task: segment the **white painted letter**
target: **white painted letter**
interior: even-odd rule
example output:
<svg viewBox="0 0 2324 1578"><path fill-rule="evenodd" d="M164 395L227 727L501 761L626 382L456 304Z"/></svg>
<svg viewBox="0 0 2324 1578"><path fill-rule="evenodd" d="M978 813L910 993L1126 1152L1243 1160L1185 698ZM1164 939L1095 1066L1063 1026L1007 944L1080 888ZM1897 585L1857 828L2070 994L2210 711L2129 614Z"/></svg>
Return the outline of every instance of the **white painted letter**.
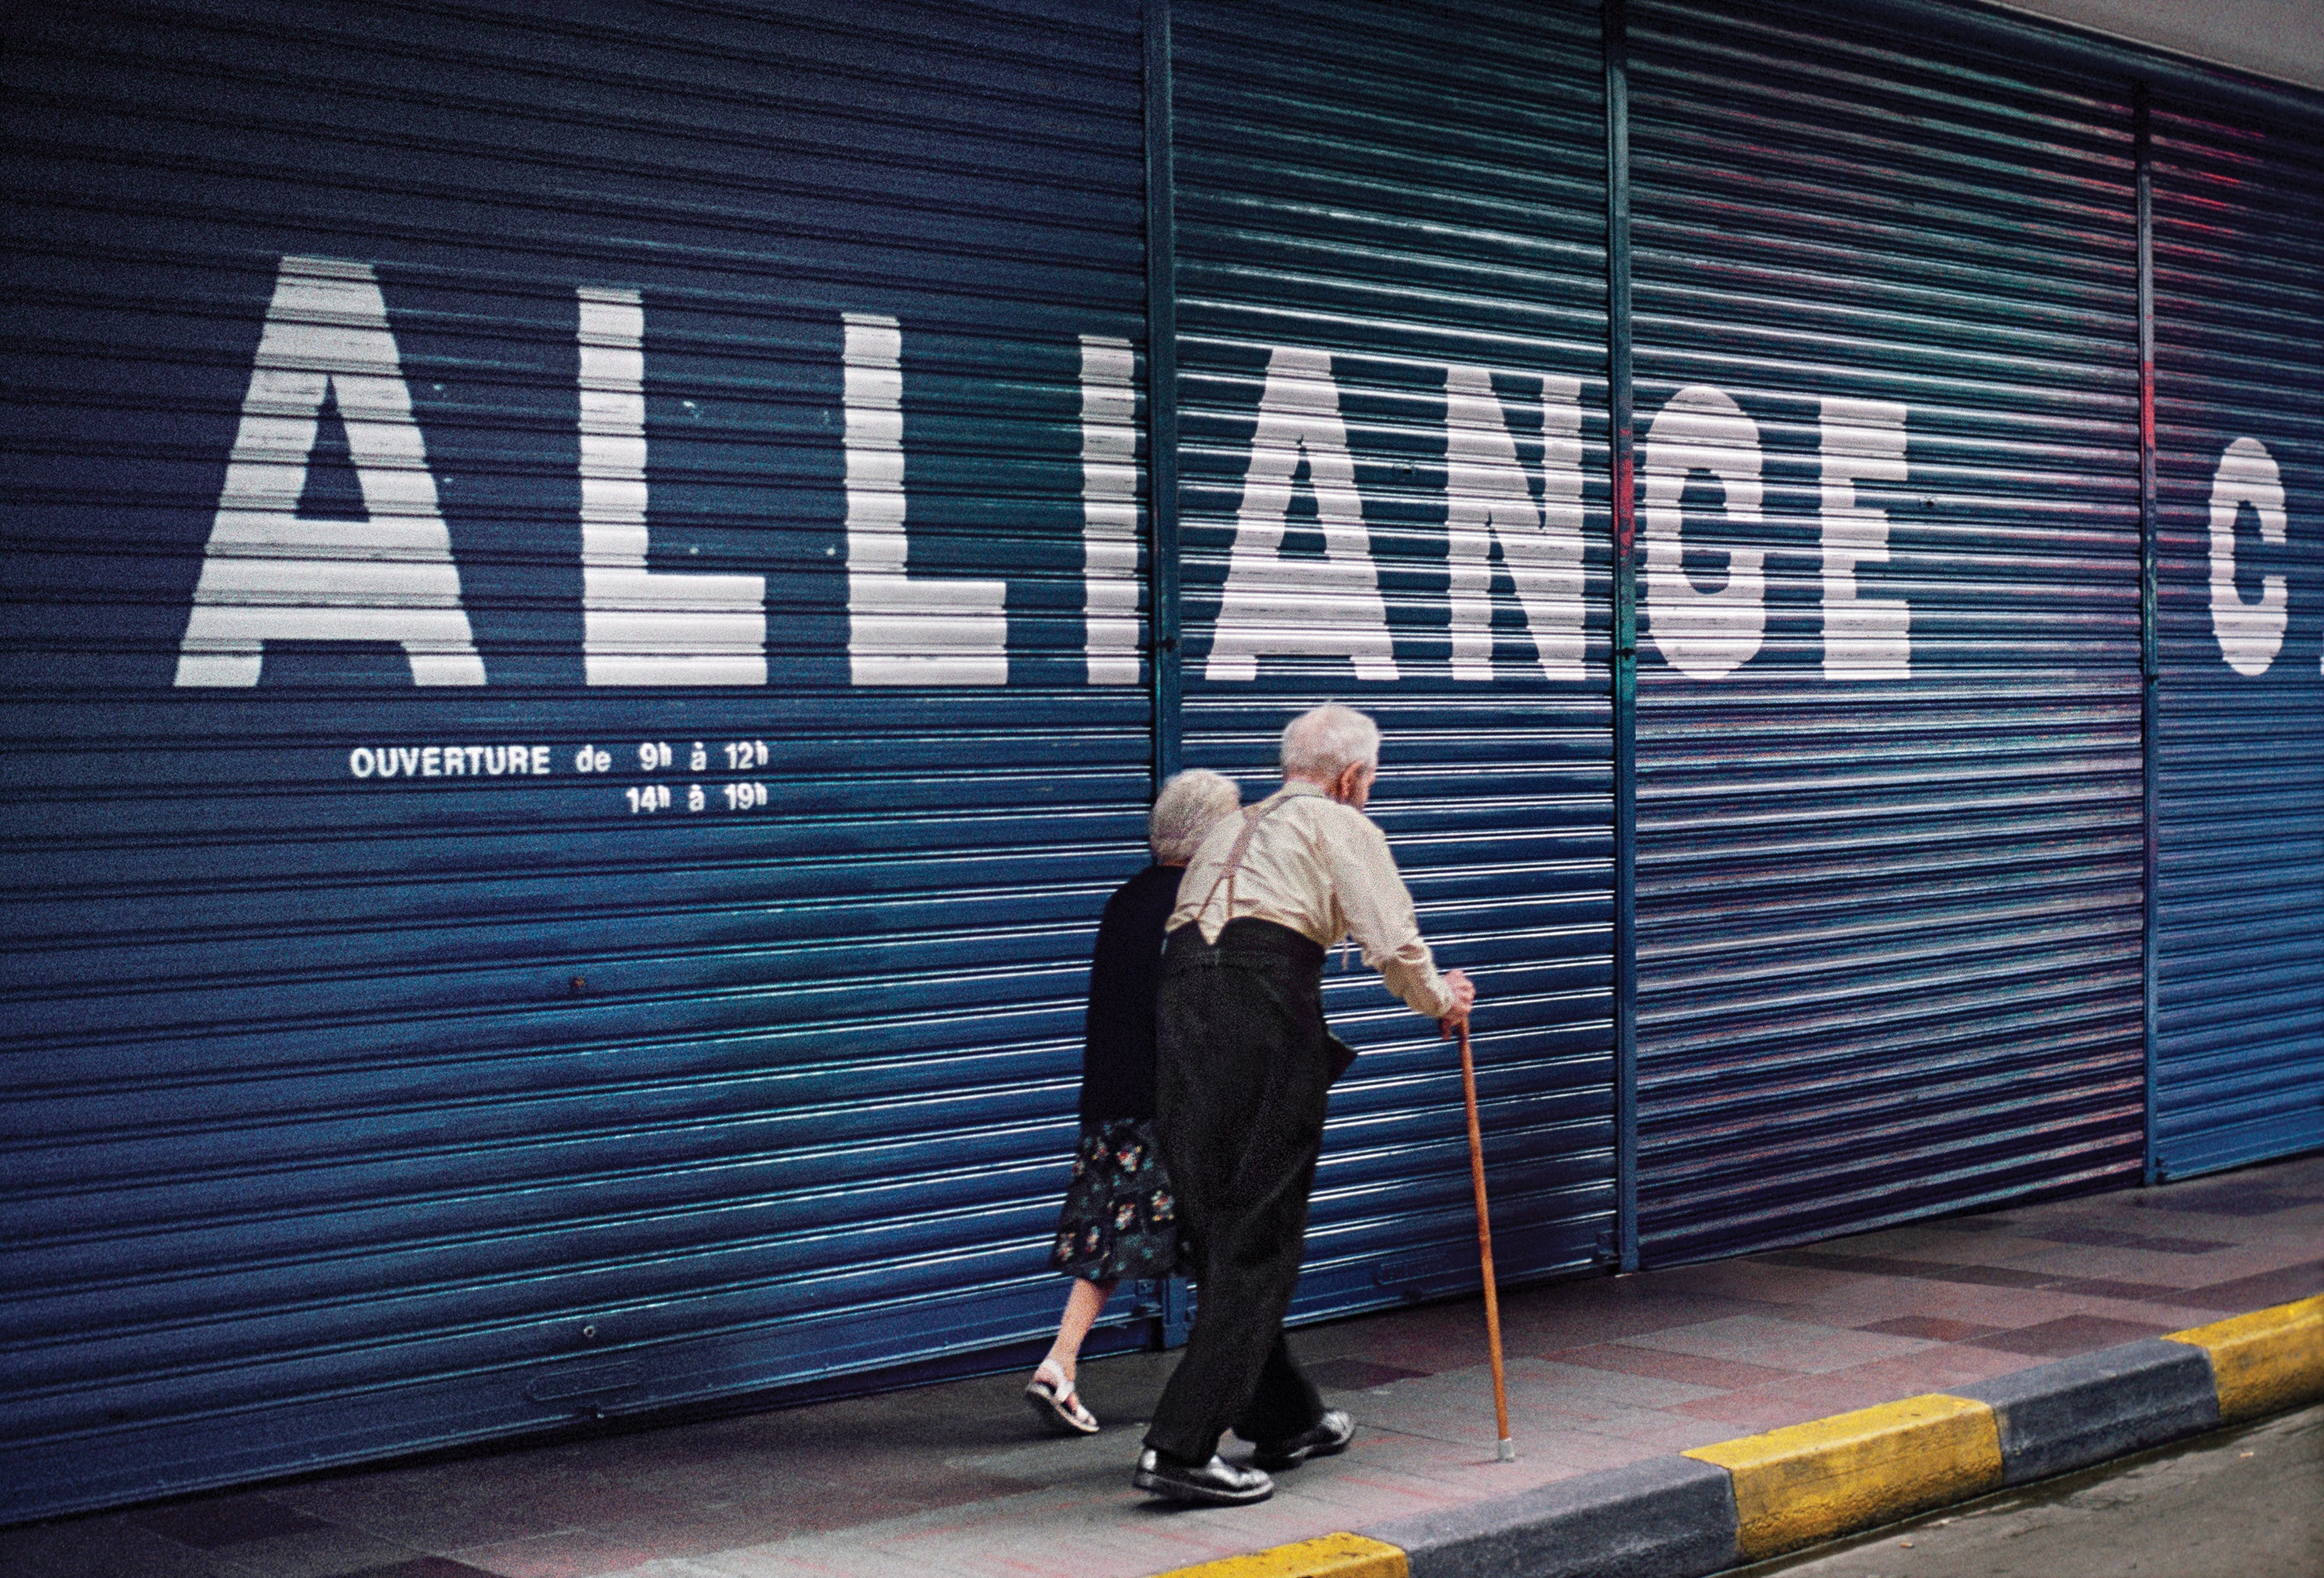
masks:
<svg viewBox="0 0 2324 1578"><path fill-rule="evenodd" d="M1579 380L1554 374L1544 379L1543 507L1536 509L1486 369L1454 365L1447 372L1447 514L1452 677L1457 680L1488 681L1493 678L1489 552L1496 538L1531 632L1544 676L1554 680L1584 678L1582 622L1582 531Z"/></svg>
<svg viewBox="0 0 2324 1578"><path fill-rule="evenodd" d="M1213 681L1254 680L1261 653L1351 659L1359 680L1395 681L1398 677L1328 355L1314 348L1277 347L1271 355L1247 466L1229 569L1204 678ZM1327 556L1322 559L1286 559L1279 554L1301 456L1306 458Z"/></svg>
<svg viewBox="0 0 2324 1578"><path fill-rule="evenodd" d="M1823 676L1828 680L1907 678L1910 672L1910 607L1900 598L1859 601L1854 571L1858 563L1886 561L1889 521L1885 510L1859 503L1854 484L1859 480L1905 481L1905 406L1871 400L1828 398L1822 401L1820 425Z"/></svg>
<svg viewBox="0 0 2324 1578"><path fill-rule="evenodd" d="M176 669L177 686L255 686L267 640L396 641L403 647L416 685L483 685L486 677L463 604L457 571L379 286L368 264L286 254L270 303ZM367 520L303 520L297 515L324 402L336 398Z"/></svg>
<svg viewBox="0 0 2324 1578"><path fill-rule="evenodd" d="M2282 646L2288 623L2288 589L2282 575L2265 574L2258 603L2245 603L2236 587L2234 527L2240 505L2251 504L2259 519L2262 541L2278 547L2286 541L2285 495L2276 462L2262 442L2244 436L2227 445L2216 471L2210 494L2209 563L2212 626L2224 660L2236 672L2252 678L2265 674Z"/></svg>
<svg viewBox="0 0 2324 1578"><path fill-rule="evenodd" d="M1005 581L954 578L910 579L907 573L899 326L892 316L844 314L844 444L851 680L857 685L1004 685L1007 679Z"/></svg>
<svg viewBox="0 0 2324 1578"><path fill-rule="evenodd" d="M1136 502L1134 355L1127 339L1083 335L1081 370L1084 545L1085 654L1089 684L1137 684L1139 675L1138 606L1139 518Z"/></svg>
<svg viewBox="0 0 2324 1578"><path fill-rule="evenodd" d="M1761 448L1757 427L1729 395L1711 386L1693 386L1679 391L1657 415L1642 440L1647 556L1646 594L1652 638L1665 660L1692 678L1720 678L1749 660L1760 646L1765 623L1763 549L1729 546L1726 584L1714 593L1698 591L1683 568L1682 499L1689 472L1708 469L1724 484L1723 519L1732 531L1747 531L1761 522Z"/></svg>
<svg viewBox="0 0 2324 1578"><path fill-rule="evenodd" d="M639 291L581 287L579 296L579 427L585 671L589 686L757 686L768 683L763 577L649 571L647 453L643 383L643 312Z"/></svg>

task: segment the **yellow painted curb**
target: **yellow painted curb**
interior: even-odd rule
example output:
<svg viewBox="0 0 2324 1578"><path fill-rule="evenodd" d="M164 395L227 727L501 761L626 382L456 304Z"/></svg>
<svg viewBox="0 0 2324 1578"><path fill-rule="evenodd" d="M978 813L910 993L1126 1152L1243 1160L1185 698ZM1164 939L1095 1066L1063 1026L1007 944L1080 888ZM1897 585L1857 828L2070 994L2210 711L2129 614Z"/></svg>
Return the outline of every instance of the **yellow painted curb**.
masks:
<svg viewBox="0 0 2324 1578"><path fill-rule="evenodd" d="M2324 1294L2168 1335L2166 1339L2203 1348L2210 1356L2222 1422L2230 1422L2280 1411L2324 1394Z"/></svg>
<svg viewBox="0 0 2324 1578"><path fill-rule="evenodd" d="M1734 1479L1740 1555L1753 1561L1980 1493L2001 1483L2003 1466L1997 1422L1988 1405L1969 1399L1930 1394L1689 1451L1683 1455L1729 1469Z"/></svg>
<svg viewBox="0 0 2324 1578"><path fill-rule="evenodd" d="M1397 1546L1350 1533L1336 1533L1253 1553L1173 1570L1156 1578L1407 1578L1408 1568L1405 1552Z"/></svg>

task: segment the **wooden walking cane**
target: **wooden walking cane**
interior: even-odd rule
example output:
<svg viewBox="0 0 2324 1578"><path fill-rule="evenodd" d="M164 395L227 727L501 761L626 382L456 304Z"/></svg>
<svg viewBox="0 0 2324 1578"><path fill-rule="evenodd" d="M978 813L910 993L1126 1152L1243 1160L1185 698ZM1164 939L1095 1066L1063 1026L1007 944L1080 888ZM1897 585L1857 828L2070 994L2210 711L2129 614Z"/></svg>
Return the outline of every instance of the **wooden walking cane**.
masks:
<svg viewBox="0 0 2324 1578"><path fill-rule="evenodd" d="M1459 1031L1459 1046L1480 1251L1481 1260L1489 1354L1499 1439L1496 1459L1501 1462L1515 1462L1517 1455L1510 1435L1486 1184L1473 1063L1468 1026L1463 1020Z"/></svg>

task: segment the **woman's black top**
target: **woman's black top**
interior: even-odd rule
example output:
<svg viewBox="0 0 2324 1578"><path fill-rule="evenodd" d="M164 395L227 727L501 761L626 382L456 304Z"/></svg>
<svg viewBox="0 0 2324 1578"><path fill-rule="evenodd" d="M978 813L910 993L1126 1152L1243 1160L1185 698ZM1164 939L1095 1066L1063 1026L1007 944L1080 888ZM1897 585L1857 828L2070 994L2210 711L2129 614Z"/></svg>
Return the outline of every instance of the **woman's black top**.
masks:
<svg viewBox="0 0 2324 1578"><path fill-rule="evenodd" d="M1107 900L1099 928L1090 978L1080 1115L1084 1123L1116 1119L1151 1119L1155 1114L1156 1012L1165 927L1174 909L1184 868L1155 864L1134 876Z"/></svg>

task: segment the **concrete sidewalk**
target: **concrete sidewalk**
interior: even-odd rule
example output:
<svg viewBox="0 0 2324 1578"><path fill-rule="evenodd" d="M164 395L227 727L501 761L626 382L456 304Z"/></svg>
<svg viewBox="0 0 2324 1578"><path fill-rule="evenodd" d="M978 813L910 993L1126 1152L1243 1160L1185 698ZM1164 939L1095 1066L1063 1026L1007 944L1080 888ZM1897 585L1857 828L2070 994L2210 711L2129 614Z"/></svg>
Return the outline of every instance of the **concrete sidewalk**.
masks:
<svg viewBox="0 0 2324 1578"><path fill-rule="evenodd" d="M1517 1464L1497 1464L1480 1305L1473 1300L1364 1316L1295 1333L1294 1344L1332 1400L1356 1412L1361 1428L1349 1453L1284 1474L1277 1499L1256 1509L1181 1510L1157 1507L1126 1486L1140 1421L1175 1357L1140 1354L1086 1364L1084 1394L1110 1429L1088 1441L1040 1436L1018 1399L1019 1375L665 1428L328 1475L0 1533L0 1574L412 1578L750 1578L761 1574L1047 1574L1127 1578L1478 1500L1980 1380L2324 1292L2324 1158L2310 1158L2177 1185L2012 1209L1699 1267L1517 1289L1502 1301Z"/></svg>

